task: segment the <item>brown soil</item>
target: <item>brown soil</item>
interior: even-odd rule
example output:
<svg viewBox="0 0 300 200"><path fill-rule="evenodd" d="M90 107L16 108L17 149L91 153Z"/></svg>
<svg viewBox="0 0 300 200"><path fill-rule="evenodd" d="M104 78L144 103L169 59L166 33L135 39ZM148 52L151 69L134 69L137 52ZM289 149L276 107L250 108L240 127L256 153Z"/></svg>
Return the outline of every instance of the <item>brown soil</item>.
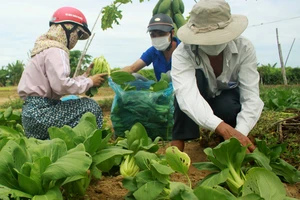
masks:
<svg viewBox="0 0 300 200"><path fill-rule="evenodd" d="M99 180L93 180L88 188L87 193L85 199L94 200L120 200L125 198L123 197L127 194L127 190L122 186L122 177L117 174L113 175L105 175ZM194 140L185 143L185 148L184 152L188 154L190 158L192 163L196 162L200 162L207 161L206 155L203 151L208 145L212 147L216 145L215 143L204 144L198 140ZM194 166L190 165L189 172L188 174L191 180L193 188L201 180L207 175L207 172L198 170ZM287 196L295 198L300 200L300 182L295 184L284 184L287 192ZM175 173L171 175L171 181L182 182L188 184L187 178L183 175L179 173ZM158 153L164 154L166 148L170 146L170 142L165 142L161 144ZM109 111L106 111L105 114L106 118L109 119Z"/></svg>
<svg viewBox="0 0 300 200"><path fill-rule="evenodd" d="M110 200L118 200L123 199L127 192L127 190L123 188L122 183L122 178L119 174L114 176L103 176L101 180L96 181L96 180L92 181L87 191L86 199L95 200L103 199ZM190 157L192 162L198 162L207 161L206 156L203 151L203 149L200 145L198 141L192 141L186 143L185 147L185 151ZM203 171L197 169L191 165L189 171L189 176L191 180L193 188L201 179L203 179L207 173ZM296 199L300 199L300 183L298 183L293 185L285 184L287 191L287 195ZM172 181L182 182L188 184L186 177L178 173L174 173L171 177ZM159 153L164 153L165 149L170 145L168 144L160 147Z"/></svg>

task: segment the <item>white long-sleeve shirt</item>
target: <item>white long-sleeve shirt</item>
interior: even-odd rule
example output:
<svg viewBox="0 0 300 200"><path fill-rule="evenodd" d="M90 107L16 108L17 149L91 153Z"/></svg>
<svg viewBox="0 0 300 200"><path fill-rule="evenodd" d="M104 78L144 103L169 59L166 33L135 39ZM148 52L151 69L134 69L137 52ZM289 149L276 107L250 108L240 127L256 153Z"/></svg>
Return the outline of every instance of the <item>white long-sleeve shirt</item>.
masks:
<svg viewBox="0 0 300 200"><path fill-rule="evenodd" d="M174 50L172 57L172 66L171 73L173 85L176 97L181 110L185 113L194 121L199 125L210 130L214 130L222 121L223 120L216 116L207 102L201 95L197 86L195 74L195 69L202 69L205 75L208 79L209 91L209 96L214 97L220 94L222 90L234 87L239 87L240 95L241 110L237 116L237 124L235 129L247 136L248 134L257 122L261 114L264 105L259 95L259 75L257 68L256 52L251 42L242 36L230 42L229 42L224 51L223 62L223 72L216 78L208 57L199 47L198 52L202 61L198 67L195 61L195 57L193 50L197 47L194 45L189 45L182 43Z"/></svg>
<svg viewBox="0 0 300 200"><path fill-rule="evenodd" d="M24 99L28 96L35 96L46 97L52 99L60 99L62 96L72 94L81 94L87 91L93 84L92 80L83 75L73 78L69 77L70 73L69 57L66 51L55 47L54 47L44 50L33 57L26 66L23 72L22 76L18 85L18 93L21 98Z"/></svg>

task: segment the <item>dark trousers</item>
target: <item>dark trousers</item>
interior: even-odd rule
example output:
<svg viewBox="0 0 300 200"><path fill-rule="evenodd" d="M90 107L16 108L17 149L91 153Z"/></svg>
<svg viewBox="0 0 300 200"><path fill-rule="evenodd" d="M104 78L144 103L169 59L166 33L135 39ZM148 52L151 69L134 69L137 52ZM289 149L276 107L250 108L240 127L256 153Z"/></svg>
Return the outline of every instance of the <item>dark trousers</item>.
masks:
<svg viewBox="0 0 300 200"><path fill-rule="evenodd" d="M203 97L208 103L211 107L215 115L222 119L226 123L234 127L236 126L236 118L241 109L239 89L235 88L222 91L220 95L219 95L214 98L208 98L207 89L208 91L208 83L206 78L202 70L197 69L195 75L197 80L197 84L199 91ZM175 109L174 112L174 124L172 132L172 140L189 140L199 138L200 134L199 130L199 126L183 112L181 110L178 104L177 100L175 95L174 104Z"/></svg>

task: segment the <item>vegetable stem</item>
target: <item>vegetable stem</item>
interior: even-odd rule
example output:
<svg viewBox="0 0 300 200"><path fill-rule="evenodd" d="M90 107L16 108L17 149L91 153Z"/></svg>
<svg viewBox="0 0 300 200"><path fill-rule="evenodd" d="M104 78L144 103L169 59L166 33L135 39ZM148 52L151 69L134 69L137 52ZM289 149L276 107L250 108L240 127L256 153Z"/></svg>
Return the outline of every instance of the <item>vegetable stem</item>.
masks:
<svg viewBox="0 0 300 200"><path fill-rule="evenodd" d="M240 188L244 183L244 181L236 171L230 163L228 166L228 167L231 175L233 179L228 178L230 179L228 179L236 188Z"/></svg>
<svg viewBox="0 0 300 200"><path fill-rule="evenodd" d="M185 174L186 178L187 176L188 183L190 188L192 188L192 184L190 179L188 175L189 174Z"/></svg>

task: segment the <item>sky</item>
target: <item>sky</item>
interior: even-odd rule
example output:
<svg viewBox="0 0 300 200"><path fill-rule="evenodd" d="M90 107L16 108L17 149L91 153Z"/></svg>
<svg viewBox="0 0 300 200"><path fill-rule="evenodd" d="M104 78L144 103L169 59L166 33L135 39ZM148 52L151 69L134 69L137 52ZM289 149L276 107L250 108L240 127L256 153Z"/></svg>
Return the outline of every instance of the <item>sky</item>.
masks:
<svg viewBox="0 0 300 200"><path fill-rule="evenodd" d="M26 64L28 60L28 55L34 44L35 40L49 29L49 21L54 12L59 8L63 6L72 6L82 11L86 17L90 30L94 26L93 32L95 35L86 53L93 57L104 56L112 68L121 68L131 64L137 60L141 55L145 51L151 46L151 41L147 30L147 26L152 16L152 11L158 0L146 0L142 3L137 0L132 0L132 2L121 6L123 18L119 21L119 25L114 24L112 29L108 29L104 31L101 28L101 20L96 21L101 9L105 6L111 4L114 0L15 0L7 1L1 0L0 15L1 20L0 43L0 67L6 66L19 60ZM282 51L283 61L287 66L296 67L300 67L300 0L227 0L231 8L231 14L241 14L247 16L249 23L247 28L242 35L250 39L256 48L257 58L259 65L273 65L277 63L276 67L281 67L280 63L276 32L277 28L279 41ZM183 0L185 5L184 17L188 16L196 0ZM82 51L87 41L79 41L73 50L78 50Z"/></svg>

